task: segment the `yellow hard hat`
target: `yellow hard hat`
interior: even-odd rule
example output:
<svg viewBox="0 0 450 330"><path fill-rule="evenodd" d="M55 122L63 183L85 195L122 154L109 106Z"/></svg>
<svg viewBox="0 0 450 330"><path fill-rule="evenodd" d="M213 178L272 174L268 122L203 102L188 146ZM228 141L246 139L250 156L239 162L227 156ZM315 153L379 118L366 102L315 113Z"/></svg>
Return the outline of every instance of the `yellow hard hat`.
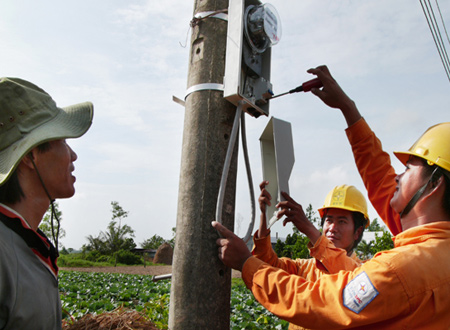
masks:
<svg viewBox="0 0 450 330"><path fill-rule="evenodd" d="M450 121L432 126L418 139L408 151L402 152L394 152L395 155L405 166L411 155L426 159L429 165L436 165L450 172Z"/></svg>
<svg viewBox="0 0 450 330"><path fill-rule="evenodd" d="M366 227L368 227L370 223L368 213L367 204L366 200L363 195L356 187L349 185L340 185L342 186L337 186L330 191L326 197L323 207L318 210L321 218L323 218L325 214L325 210L330 208L334 208L348 210L353 212L357 212L362 213L367 221Z"/></svg>

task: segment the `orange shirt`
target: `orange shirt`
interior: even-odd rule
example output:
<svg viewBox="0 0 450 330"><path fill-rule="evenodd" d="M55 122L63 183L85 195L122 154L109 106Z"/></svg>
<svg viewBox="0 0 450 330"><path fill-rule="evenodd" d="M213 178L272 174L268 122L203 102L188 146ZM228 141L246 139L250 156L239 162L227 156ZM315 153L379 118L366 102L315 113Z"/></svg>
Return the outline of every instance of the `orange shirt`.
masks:
<svg viewBox="0 0 450 330"><path fill-rule="evenodd" d="M288 321L308 328L327 329L355 328L362 329L450 329L450 323L450 225L450 221L435 222L402 231L400 217L390 206L390 201L395 191L395 172L391 165L389 155L382 150L381 143L362 118L346 130L354 155L355 161L368 193L371 202L378 213L394 235L394 249L377 253L372 259L355 269L322 276L314 281L287 272L273 267L253 257L249 258L244 265L242 275L244 281L259 302L274 314Z"/></svg>
<svg viewBox="0 0 450 330"><path fill-rule="evenodd" d="M381 141L377 138L363 118L345 130L351 146L357 167L368 193L369 200L381 218L389 228L393 235L398 235L402 230L399 214L392 209L390 205L390 201L395 191L396 187L395 179L396 174L391 165L390 158L388 154L382 150Z"/></svg>
<svg viewBox="0 0 450 330"><path fill-rule="evenodd" d="M336 273L342 270L352 270L362 264L354 252L351 257L347 257L347 251L335 247L331 241L322 234L314 245L309 243L310 254L312 258L306 259L298 259L294 260L287 258L278 258L272 247L270 239L270 235L262 238L255 238L258 235L254 235L254 246L252 252L255 257L273 266L284 270L290 274L299 275L310 281L315 281L325 274ZM291 323L288 328L291 330L300 330L305 328L299 326Z"/></svg>
<svg viewBox="0 0 450 330"><path fill-rule="evenodd" d="M289 273L301 276L308 280L314 281L324 274L335 273L341 270L352 270L362 264L354 252L351 257L347 257L347 252L343 249L336 248L332 242L322 234L313 247L311 243L307 244L310 250L311 259L301 259L279 258L272 248L270 240L270 235L262 238L254 238L254 245L252 253L255 257L265 262L274 267L282 269Z"/></svg>
<svg viewBox="0 0 450 330"><path fill-rule="evenodd" d="M306 279L270 265L255 257L249 258L244 265L242 272L243 280L259 302L272 313L290 322L304 327L318 329L336 329L356 327L360 329L448 329L450 325L450 254L450 222L436 222L409 229L397 235L394 239L395 249L377 253L373 258L354 270L322 275L315 281Z"/></svg>

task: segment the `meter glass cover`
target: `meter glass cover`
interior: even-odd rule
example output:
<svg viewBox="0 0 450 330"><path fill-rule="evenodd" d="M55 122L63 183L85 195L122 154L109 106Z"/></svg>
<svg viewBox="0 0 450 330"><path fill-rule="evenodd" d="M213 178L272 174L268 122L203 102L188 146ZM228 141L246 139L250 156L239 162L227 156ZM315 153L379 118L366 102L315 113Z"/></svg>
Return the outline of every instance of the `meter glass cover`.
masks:
<svg viewBox="0 0 450 330"><path fill-rule="evenodd" d="M281 37L281 24L279 16L275 8L269 4L265 4L257 6L253 5L248 6L245 12L244 17L245 26L244 31L251 48L257 53L263 53L268 48L278 43Z"/></svg>
<svg viewBox="0 0 450 330"><path fill-rule="evenodd" d="M281 38L281 24L279 16L277 12L273 6L269 4L264 4L264 29L265 33L270 40L272 45L277 44Z"/></svg>

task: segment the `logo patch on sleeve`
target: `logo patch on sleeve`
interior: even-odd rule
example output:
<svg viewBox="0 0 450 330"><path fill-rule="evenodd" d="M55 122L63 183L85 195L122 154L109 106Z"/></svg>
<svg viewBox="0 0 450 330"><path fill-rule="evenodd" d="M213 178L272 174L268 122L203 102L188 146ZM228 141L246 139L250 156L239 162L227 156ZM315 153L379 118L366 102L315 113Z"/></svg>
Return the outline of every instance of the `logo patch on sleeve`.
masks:
<svg viewBox="0 0 450 330"><path fill-rule="evenodd" d="M343 300L344 306L358 314L380 293L374 287L366 273L362 272L351 281L347 284L343 292Z"/></svg>

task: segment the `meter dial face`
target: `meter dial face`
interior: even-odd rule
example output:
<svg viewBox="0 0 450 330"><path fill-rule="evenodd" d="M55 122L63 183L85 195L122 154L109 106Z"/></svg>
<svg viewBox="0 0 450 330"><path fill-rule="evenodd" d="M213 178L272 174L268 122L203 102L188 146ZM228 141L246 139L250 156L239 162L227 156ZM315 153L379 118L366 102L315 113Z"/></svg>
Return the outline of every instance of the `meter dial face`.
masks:
<svg viewBox="0 0 450 330"><path fill-rule="evenodd" d="M273 5L267 4L256 6L252 5L247 7L244 17L245 33L247 40L254 51L258 53L262 53L269 47L278 43L281 37L281 24L279 16Z"/></svg>

